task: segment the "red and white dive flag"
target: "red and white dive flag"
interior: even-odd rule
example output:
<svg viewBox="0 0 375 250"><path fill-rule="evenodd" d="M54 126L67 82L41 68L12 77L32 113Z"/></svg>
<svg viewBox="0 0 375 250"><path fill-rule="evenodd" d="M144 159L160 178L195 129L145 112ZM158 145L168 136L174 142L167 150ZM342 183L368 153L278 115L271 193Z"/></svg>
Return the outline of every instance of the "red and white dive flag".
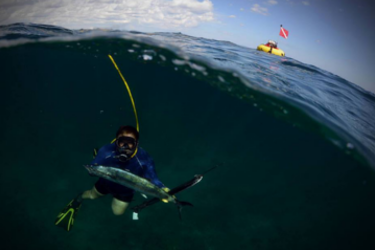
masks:
<svg viewBox="0 0 375 250"><path fill-rule="evenodd" d="M289 34L288 30L284 29L281 24L280 31L279 35L287 39Z"/></svg>

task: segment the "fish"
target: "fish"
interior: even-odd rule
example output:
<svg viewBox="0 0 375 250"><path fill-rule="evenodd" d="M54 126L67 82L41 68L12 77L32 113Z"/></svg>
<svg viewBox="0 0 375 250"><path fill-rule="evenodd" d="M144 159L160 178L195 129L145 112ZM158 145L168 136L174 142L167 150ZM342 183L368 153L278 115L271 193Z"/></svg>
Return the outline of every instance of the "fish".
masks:
<svg viewBox="0 0 375 250"><path fill-rule="evenodd" d="M108 166L98 165L83 165L88 171L90 175L100 177L127 187L139 192L155 197L165 202L170 202L176 204L178 208L181 219L181 210L183 206L193 206L191 203L177 200L175 196L165 191L148 180L144 178L127 171L117 168Z"/></svg>
<svg viewBox="0 0 375 250"><path fill-rule="evenodd" d="M216 166L207 170L203 173L194 175L194 178L172 189L168 192L169 195L173 195L178 193L191 187L195 185L200 182L203 178L204 175L210 171L216 168L218 166ZM150 206L159 202L160 200L156 198L152 198L154 199L150 199L139 205L135 206L131 208L135 213L138 213L145 208Z"/></svg>

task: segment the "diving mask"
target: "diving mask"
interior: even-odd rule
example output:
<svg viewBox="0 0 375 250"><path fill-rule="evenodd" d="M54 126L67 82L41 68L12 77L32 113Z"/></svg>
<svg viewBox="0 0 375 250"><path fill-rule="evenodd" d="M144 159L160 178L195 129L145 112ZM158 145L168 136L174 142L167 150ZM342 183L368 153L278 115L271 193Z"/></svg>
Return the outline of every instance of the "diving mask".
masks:
<svg viewBox="0 0 375 250"><path fill-rule="evenodd" d="M125 136L122 136L116 139L116 148L117 154L118 154L116 158L117 158L122 162L124 162L130 159L136 151L137 147L137 142L134 138Z"/></svg>

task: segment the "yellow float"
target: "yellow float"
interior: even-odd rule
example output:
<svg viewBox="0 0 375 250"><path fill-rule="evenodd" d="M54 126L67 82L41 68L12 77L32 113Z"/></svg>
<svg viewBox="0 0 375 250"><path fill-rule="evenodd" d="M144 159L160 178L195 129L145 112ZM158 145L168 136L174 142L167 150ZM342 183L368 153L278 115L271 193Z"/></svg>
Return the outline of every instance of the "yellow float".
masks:
<svg viewBox="0 0 375 250"><path fill-rule="evenodd" d="M277 47L277 43L271 40L266 44L262 44L257 47L257 50L266 52L267 53L271 53L275 55L281 56L285 56L285 52Z"/></svg>

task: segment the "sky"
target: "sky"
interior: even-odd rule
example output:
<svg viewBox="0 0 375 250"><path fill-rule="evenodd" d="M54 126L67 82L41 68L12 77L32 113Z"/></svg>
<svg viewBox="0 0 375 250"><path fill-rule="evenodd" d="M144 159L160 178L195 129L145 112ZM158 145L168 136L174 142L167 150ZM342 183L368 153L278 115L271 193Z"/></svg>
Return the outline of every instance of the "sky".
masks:
<svg viewBox="0 0 375 250"><path fill-rule="evenodd" d="M340 76L360 86L365 89L375 93L375 45L375 27L375 0L221 0L0 0L0 25L9 24L17 22L29 22L56 25L71 29L90 28L106 28L147 32L177 32L198 37L229 41L250 48L256 48L259 44L266 43L269 39L278 41L278 47L284 50L287 56L308 64L311 64ZM289 32L289 39L282 38L279 34L281 23Z"/></svg>

